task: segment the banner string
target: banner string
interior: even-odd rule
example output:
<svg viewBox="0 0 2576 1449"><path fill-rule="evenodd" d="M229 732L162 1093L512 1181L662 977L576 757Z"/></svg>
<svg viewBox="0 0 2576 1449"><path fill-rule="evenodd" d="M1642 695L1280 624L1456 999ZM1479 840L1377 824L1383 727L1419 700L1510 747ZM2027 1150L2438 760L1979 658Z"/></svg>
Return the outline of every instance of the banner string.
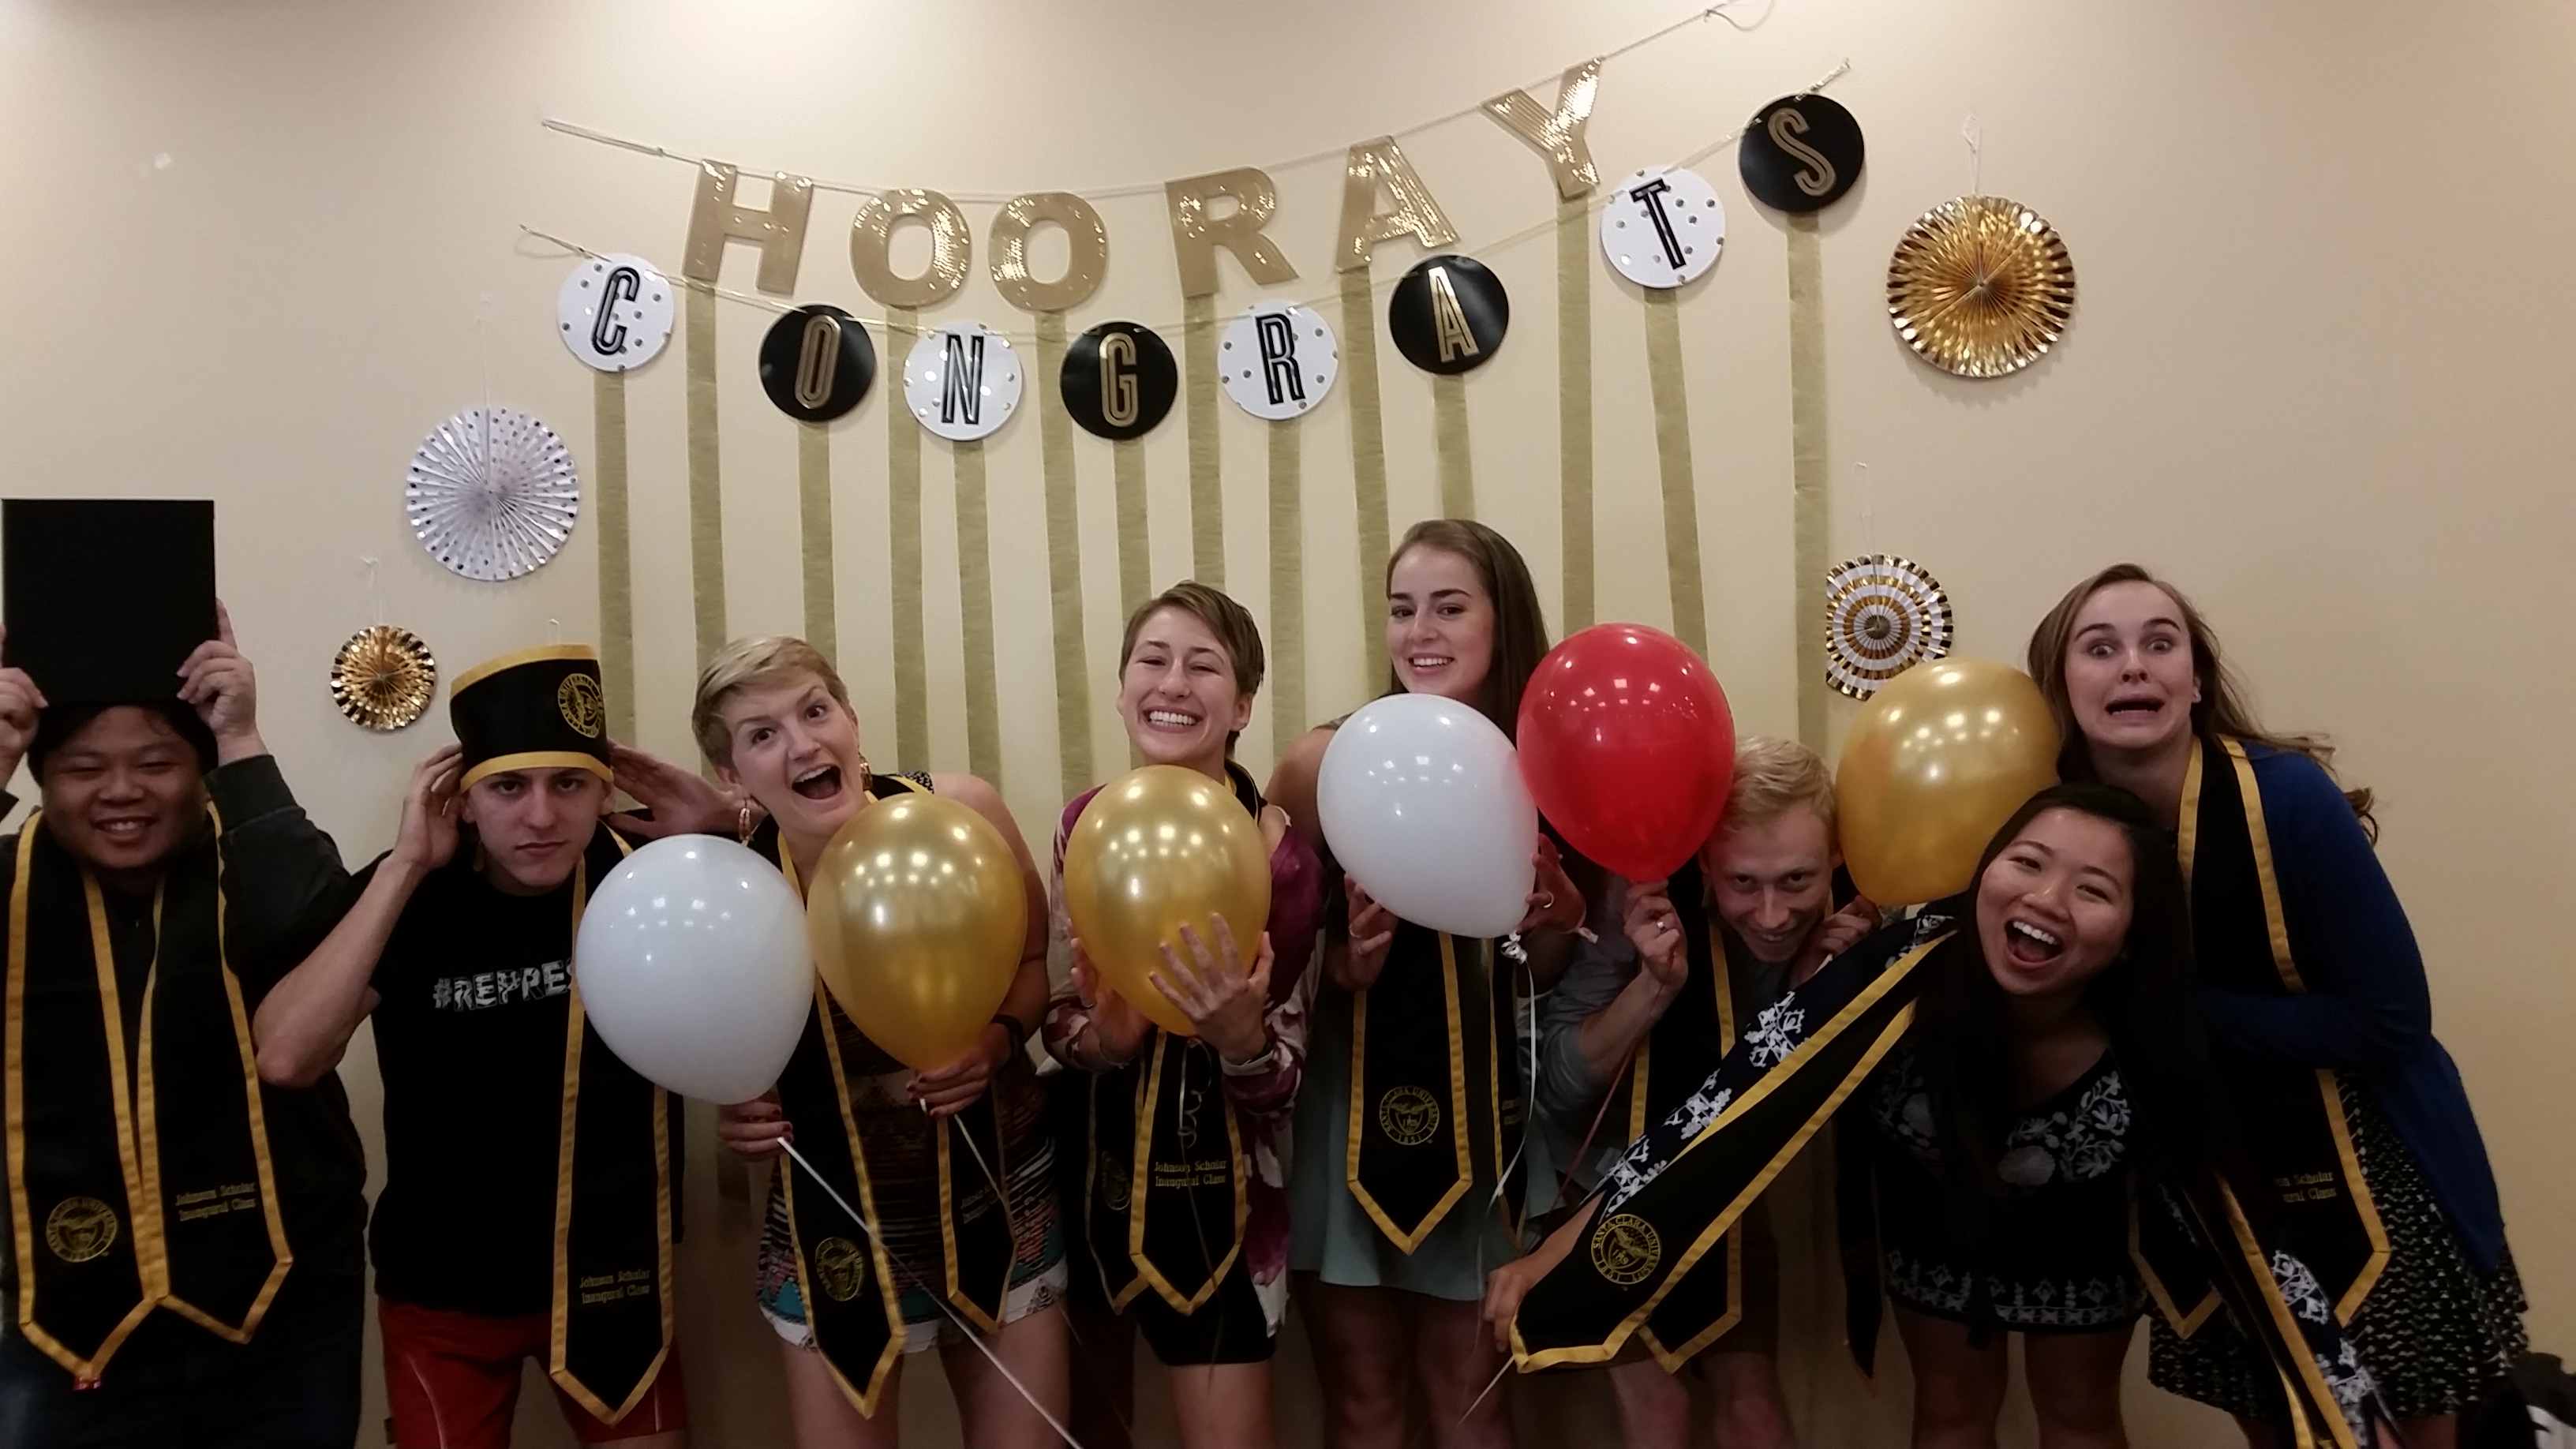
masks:
<svg viewBox="0 0 2576 1449"><path fill-rule="evenodd" d="M1454 248L1454 254L1480 257L1506 251L1541 236L1554 233L1560 220L1552 216L1472 248ZM797 310L799 304L694 281L687 286L722 299L782 314ZM523 236L561 248L565 254L597 259L605 253L555 233L522 223L519 229ZM898 335L925 336L939 329L918 324L853 316L843 324L858 323L892 338ZM1744 133L1740 127L1683 155L1672 165L1692 166L1738 141ZM1821 92L1849 73L1853 65L1847 57L1811 84L1791 94L1808 95ZM1037 342L1035 326L1026 331L987 327L992 332L1017 344ZM1596 195L1584 203L1588 213L1597 213L1618 200L1616 192ZM1339 292L1296 299L1299 305L1320 309L1338 299ZM1400 274L1371 279L1372 291L1391 291L1402 279ZM1188 324L1182 320L1144 324L1161 333L1177 332Z"/></svg>
<svg viewBox="0 0 2576 1449"><path fill-rule="evenodd" d="M1766 0L1751 21L1740 20L1732 13L1748 0L1721 0L1684 16L1651 33L1600 55L1602 61L1614 60L1709 20L1721 20L1740 33L1755 29L1768 18L1772 5ZM697 168L707 159L558 118L542 118L543 129L591 142ZM1165 182L1155 181L1083 190L1076 193L1092 201L1164 195ZM1481 101L1391 133L1400 141L1483 113ZM813 189L870 198L898 188L811 178ZM1273 163L1264 169L1278 172L1345 158L1347 148L1335 147ZM1024 192L942 192L959 204L1001 206ZM776 174L776 168L741 166L740 171L756 175ZM1529 84L1542 85L1555 78L1554 74Z"/></svg>

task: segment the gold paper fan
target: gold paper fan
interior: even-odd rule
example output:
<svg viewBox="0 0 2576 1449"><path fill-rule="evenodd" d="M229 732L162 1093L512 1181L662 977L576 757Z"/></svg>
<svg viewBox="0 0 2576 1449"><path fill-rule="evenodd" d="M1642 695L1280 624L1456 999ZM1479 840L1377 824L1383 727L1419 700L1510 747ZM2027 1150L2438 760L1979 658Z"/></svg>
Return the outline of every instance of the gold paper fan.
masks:
<svg viewBox="0 0 2576 1449"><path fill-rule="evenodd" d="M1891 260L1888 287L1890 318L1902 338L1922 359L1947 372L1970 378L2002 377L2029 365L2060 338L2074 306L2075 282L2069 254L2061 238L2046 221L2019 203L1999 197L1973 196L1951 200L1921 216L1900 241Z"/></svg>
<svg viewBox="0 0 2576 1449"><path fill-rule="evenodd" d="M1952 632L1952 616L1944 590L1926 571L1906 559L1882 554L1855 558L1829 573L1826 627L1828 638L1827 678L1834 688L1855 699L1867 699L1896 674L1914 665L1947 654Z"/></svg>
<svg viewBox="0 0 2576 1449"><path fill-rule="evenodd" d="M418 720L433 698L437 679L435 662L426 643L408 630L381 624L359 631L338 651L332 670L331 691L335 704L348 718L366 728L382 731L397 730Z"/></svg>

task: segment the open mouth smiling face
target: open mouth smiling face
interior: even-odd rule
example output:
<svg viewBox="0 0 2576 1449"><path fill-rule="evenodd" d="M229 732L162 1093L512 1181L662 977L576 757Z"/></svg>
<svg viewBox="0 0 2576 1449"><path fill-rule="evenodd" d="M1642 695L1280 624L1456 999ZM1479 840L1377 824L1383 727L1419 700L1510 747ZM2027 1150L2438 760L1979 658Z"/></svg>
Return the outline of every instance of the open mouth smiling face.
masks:
<svg viewBox="0 0 2576 1449"><path fill-rule="evenodd" d="M2126 837L2115 823L2075 809L2050 809L2033 818L1989 866L1977 885L1976 919L1988 970L2008 996L2042 996L2079 989L2114 960L2123 949L2131 920L2134 867Z"/></svg>

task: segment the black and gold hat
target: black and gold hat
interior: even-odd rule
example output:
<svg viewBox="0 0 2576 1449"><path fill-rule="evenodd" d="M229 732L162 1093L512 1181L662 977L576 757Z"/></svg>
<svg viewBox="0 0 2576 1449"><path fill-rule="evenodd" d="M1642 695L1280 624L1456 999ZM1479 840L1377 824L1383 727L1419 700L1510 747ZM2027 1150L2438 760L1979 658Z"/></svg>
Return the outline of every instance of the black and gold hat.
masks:
<svg viewBox="0 0 2576 1449"><path fill-rule="evenodd" d="M450 719L463 750L461 789L497 772L543 768L580 768L612 781L601 668L592 646L568 644L533 647L496 657L461 674L450 688Z"/></svg>

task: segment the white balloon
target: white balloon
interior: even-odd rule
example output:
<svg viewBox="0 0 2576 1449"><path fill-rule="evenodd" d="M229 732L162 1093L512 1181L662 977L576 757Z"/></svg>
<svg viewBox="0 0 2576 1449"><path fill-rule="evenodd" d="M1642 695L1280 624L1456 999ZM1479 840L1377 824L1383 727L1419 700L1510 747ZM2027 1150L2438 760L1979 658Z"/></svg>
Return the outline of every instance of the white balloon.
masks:
<svg viewBox="0 0 2576 1449"><path fill-rule="evenodd" d="M601 881L584 906L572 966L584 1010L607 1046L632 1069L673 1092L718 1103L748 1101L772 1087L797 1045L815 997L802 903L777 867L742 845L715 836L682 834L644 844Z"/></svg>
<svg viewBox="0 0 2576 1449"><path fill-rule="evenodd" d="M1430 694L1400 693L1372 701L1344 721L1325 751L1316 783L1319 822L1338 862L1366 892L1402 919L1461 937L1488 938L1510 933L1526 913L1538 833L1537 814L1508 738L1474 707Z"/></svg>

